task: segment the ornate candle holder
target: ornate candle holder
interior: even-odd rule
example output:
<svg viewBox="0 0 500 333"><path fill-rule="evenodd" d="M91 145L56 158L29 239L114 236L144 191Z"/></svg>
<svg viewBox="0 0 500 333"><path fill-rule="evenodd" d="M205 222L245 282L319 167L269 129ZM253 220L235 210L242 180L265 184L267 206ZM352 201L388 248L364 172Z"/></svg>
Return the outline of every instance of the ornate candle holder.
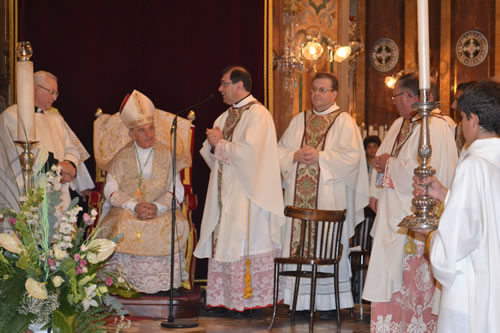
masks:
<svg viewBox="0 0 500 333"><path fill-rule="evenodd" d="M16 54L17 58L16 67L16 87L18 99L18 140L14 142L22 147L23 151L19 156L21 167L23 173L24 187L24 193L27 193L32 184L32 180L34 156L32 152L32 146L39 141L33 141L35 125L34 120L33 65L30 59L33 54L33 50L30 42L26 41L17 42L16 49Z"/></svg>
<svg viewBox="0 0 500 333"><path fill-rule="evenodd" d="M16 140L15 143L19 145L23 148L23 152L19 156L21 167L23 173L24 187L24 193L26 194L31 187L32 183L33 165L34 160L34 156L32 152L32 146L39 141L24 141Z"/></svg>
<svg viewBox="0 0 500 333"><path fill-rule="evenodd" d="M434 176L435 170L430 166L428 161L432 154L432 148L430 142L428 119L433 109L438 106L438 102L429 102L430 90L420 90L420 102L413 104L412 108L417 110L422 119L422 124L420 134L418 154L421 160L421 164L414 170L414 174L421 180L426 177ZM437 229L439 222L439 218L434 213L435 200L428 195L428 186L424 185L424 195L414 197L412 203L415 208L415 213L404 218L398 226L410 229Z"/></svg>

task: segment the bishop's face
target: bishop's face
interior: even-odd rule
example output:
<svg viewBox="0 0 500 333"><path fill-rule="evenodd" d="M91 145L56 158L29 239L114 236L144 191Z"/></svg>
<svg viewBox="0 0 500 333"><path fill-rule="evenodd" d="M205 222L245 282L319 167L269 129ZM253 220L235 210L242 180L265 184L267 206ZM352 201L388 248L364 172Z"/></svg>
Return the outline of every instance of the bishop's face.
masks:
<svg viewBox="0 0 500 333"><path fill-rule="evenodd" d="M141 125L134 128L129 131L129 136L136 142L138 146L144 149L150 148L154 145L155 141L155 128L154 123L149 123L147 124Z"/></svg>

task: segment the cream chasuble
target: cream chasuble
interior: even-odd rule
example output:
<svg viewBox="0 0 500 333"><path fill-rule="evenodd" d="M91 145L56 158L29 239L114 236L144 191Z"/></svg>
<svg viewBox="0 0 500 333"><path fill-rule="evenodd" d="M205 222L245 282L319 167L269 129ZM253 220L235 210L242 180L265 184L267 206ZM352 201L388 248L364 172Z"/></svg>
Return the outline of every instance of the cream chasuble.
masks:
<svg viewBox="0 0 500 333"><path fill-rule="evenodd" d="M421 121L413 119L410 127L411 131L406 134L401 132L409 128L402 123L404 119L400 117L393 124L387 133L378 151L377 156L385 153L397 155L390 158L387 163L385 174L381 177L371 176L370 194L378 199L377 213L371 234L374 239L368 272L363 293L363 298L374 302L390 302L393 293L401 290L403 273L404 246L407 241L407 231L397 227L403 218L411 214L411 201L413 197L413 171L418 165L418 157L417 152L420 134ZM457 158L456 146L454 139L454 128L448 119L440 115L439 110L434 110L429 120L430 142L432 146L432 155L430 159L430 164L436 171L436 176L444 186L449 186L454 176ZM372 172L376 173L375 168Z"/></svg>
<svg viewBox="0 0 500 333"><path fill-rule="evenodd" d="M211 258L221 262L235 262L246 256L248 250L250 255L257 255L270 252L281 247L281 228L284 223L283 204L279 172L279 163L274 124L269 111L259 103L253 105L244 112L233 131L231 141L226 141L222 149L225 157L220 163L211 152L211 145L205 141L200 152L211 170L199 240L194 253L198 258ZM231 107L217 118L213 127L224 129ZM240 107L257 100L250 95L235 106ZM212 251L212 238L216 227L218 228L217 247ZM219 193L222 204L222 210L219 205ZM223 163L222 174L218 173ZM248 235L251 241L248 246Z"/></svg>
<svg viewBox="0 0 500 333"><path fill-rule="evenodd" d="M99 225L102 230L100 235L109 239L120 234L124 236L118 244L116 252L131 254L141 256L171 256L171 219L170 210L164 212L153 219L145 220L139 220L131 210L122 208L125 203L132 200L150 202L156 202L167 207L171 206L171 195L168 191L171 185L172 180L170 167L171 163L170 150L160 142L153 145L154 153L150 158L152 162L151 178L141 178L136 155L134 142L130 142L116 154L111 163L109 172L119 186L119 190L111 194L110 201L113 205L106 216L102 219ZM175 252L183 250L189 231L189 223L181 212L177 209L176 220L177 231L175 239Z"/></svg>

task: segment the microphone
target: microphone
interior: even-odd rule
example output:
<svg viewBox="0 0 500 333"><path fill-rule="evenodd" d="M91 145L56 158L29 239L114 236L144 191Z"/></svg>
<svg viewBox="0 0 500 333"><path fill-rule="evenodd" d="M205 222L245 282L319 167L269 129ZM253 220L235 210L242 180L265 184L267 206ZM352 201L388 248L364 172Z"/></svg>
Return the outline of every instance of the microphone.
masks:
<svg viewBox="0 0 500 333"><path fill-rule="evenodd" d="M177 112L174 113L175 116L177 116L187 111L197 107L206 103L212 99L213 99L215 95L212 92L208 97L194 104L177 111Z"/></svg>

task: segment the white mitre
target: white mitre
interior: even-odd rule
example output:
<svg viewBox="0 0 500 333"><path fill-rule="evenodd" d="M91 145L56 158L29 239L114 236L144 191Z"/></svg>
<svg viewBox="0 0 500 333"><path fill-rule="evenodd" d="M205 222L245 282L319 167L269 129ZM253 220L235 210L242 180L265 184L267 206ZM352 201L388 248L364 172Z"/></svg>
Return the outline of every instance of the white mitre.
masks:
<svg viewBox="0 0 500 333"><path fill-rule="evenodd" d="M148 97L136 90L135 89L132 93L127 95L123 101L120 110L120 117L128 129L130 129L146 124L154 122L155 107L151 100Z"/></svg>

